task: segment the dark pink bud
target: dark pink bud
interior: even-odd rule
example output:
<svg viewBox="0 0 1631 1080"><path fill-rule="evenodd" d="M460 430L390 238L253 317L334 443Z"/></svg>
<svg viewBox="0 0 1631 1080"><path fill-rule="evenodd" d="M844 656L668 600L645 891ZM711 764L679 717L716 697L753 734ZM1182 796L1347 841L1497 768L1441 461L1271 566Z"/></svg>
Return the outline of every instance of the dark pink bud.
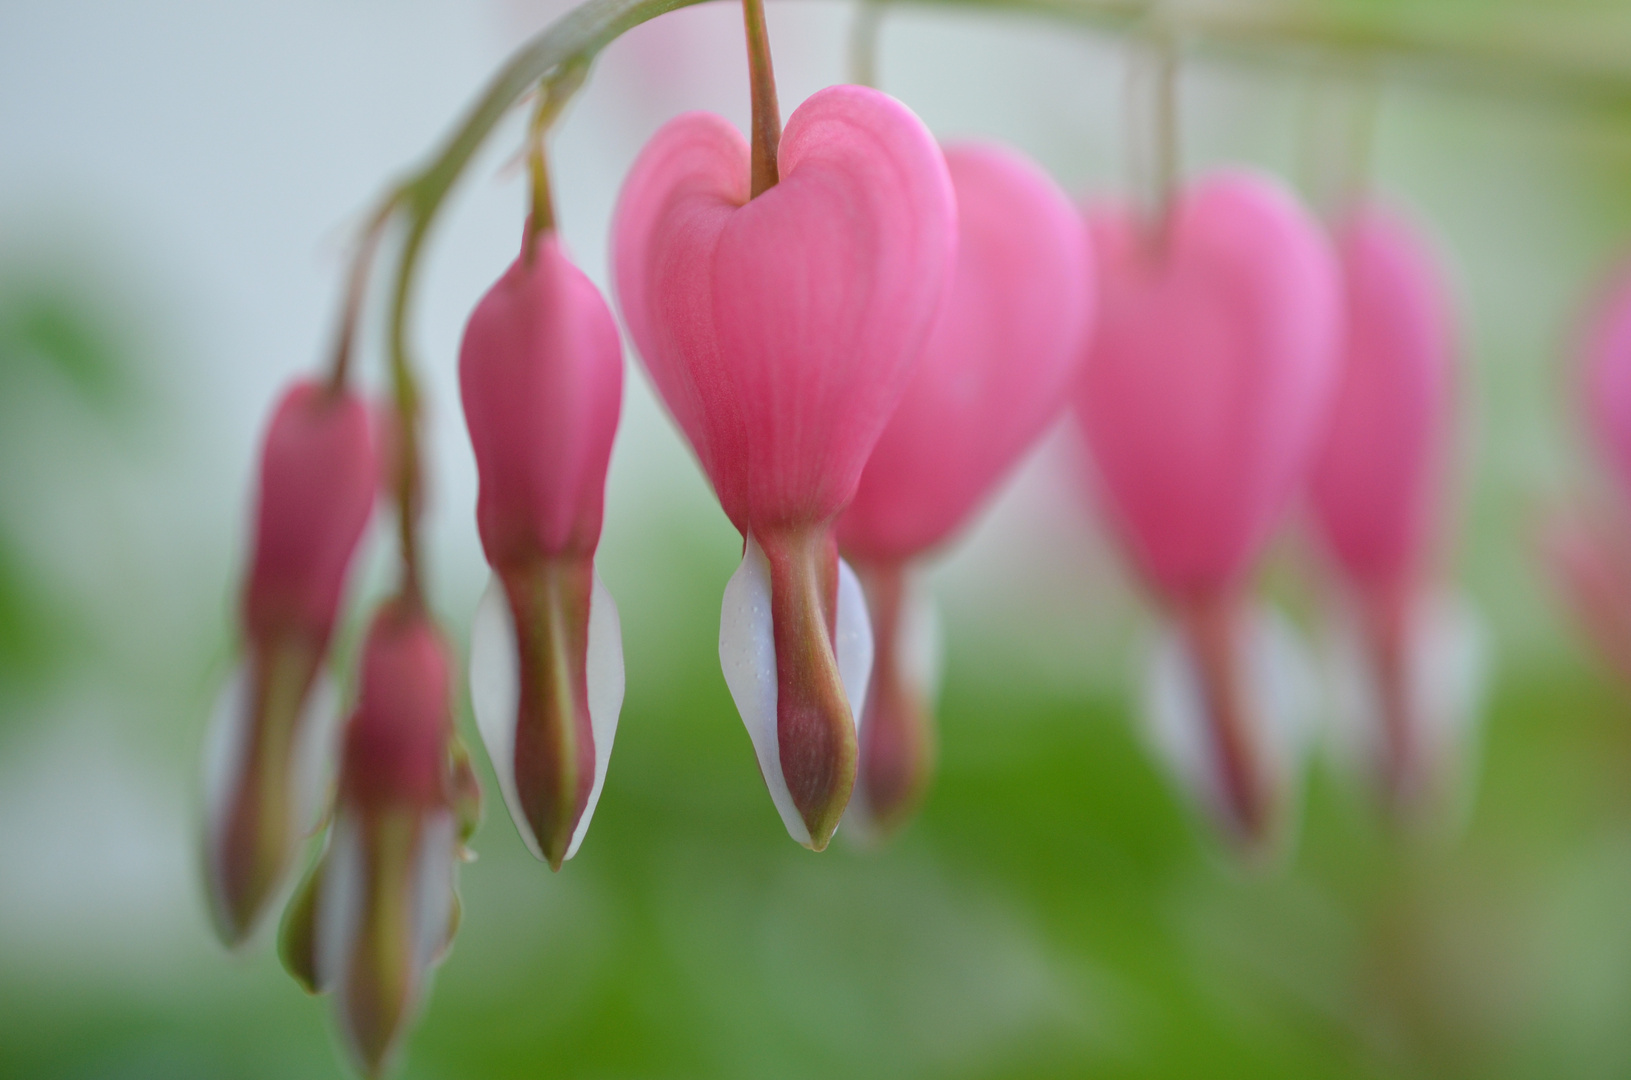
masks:
<svg viewBox="0 0 1631 1080"><path fill-rule="evenodd" d="M540 234L479 303L466 329L460 360L461 390L480 480L477 522L495 580L472 628L471 694L486 745L515 823L533 852L557 869L581 842L603 782L622 698L623 671L617 609L594 571L593 558L601 530L606 473L620 410L622 367L620 339L612 315L592 283L564 257L553 231Z"/></svg>
<svg viewBox="0 0 1631 1080"><path fill-rule="evenodd" d="M243 617L250 638L258 640L295 632L323 647L335 619L349 566L373 507L377 469L366 404L352 394L309 381L297 383L285 395L274 414L263 444L256 515L254 552L243 598Z"/></svg>
<svg viewBox="0 0 1631 1080"><path fill-rule="evenodd" d="M287 391L273 416L263 445L256 509L254 550L242 600L245 659L219 701L210 725L205 757L205 858L211 906L220 935L231 944L247 937L289 867L301 841L315 828L334 751L335 695L322 666L350 564L370 514L374 497L376 468L366 407L353 394L302 381Z"/></svg>
<svg viewBox="0 0 1631 1080"><path fill-rule="evenodd" d="M449 661L440 637L416 601L392 601L377 615L364 646L360 699L346 727L339 788L328 846L293 903L283 929L282 951L286 963L309 989L333 994L337 1020L353 1062L369 1077L381 1073L424 999L431 970L446 952L457 918L456 869L461 851L460 813L471 797L453 731Z"/></svg>

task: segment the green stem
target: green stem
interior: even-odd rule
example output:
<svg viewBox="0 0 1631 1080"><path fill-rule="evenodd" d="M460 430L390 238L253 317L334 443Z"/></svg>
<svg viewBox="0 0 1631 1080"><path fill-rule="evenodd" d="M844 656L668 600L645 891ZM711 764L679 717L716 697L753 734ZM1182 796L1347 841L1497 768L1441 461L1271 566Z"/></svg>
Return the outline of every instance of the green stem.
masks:
<svg viewBox="0 0 1631 1080"><path fill-rule="evenodd" d="M878 67L877 58L881 23L884 12L884 0L860 0L852 21L849 41L850 81L856 85L874 87L878 86Z"/></svg>
<svg viewBox="0 0 1631 1080"><path fill-rule="evenodd" d="M347 382L355 345L356 328L365 299L374 256L380 239L398 205L396 192L392 192L384 199L370 218L358 240L349 269L327 386L330 394L339 394Z"/></svg>
<svg viewBox="0 0 1631 1080"><path fill-rule="evenodd" d="M755 198L776 184L779 178L777 154L781 132L781 122L763 5L763 0L743 0L744 23L746 32L751 88L751 169L750 198Z"/></svg>

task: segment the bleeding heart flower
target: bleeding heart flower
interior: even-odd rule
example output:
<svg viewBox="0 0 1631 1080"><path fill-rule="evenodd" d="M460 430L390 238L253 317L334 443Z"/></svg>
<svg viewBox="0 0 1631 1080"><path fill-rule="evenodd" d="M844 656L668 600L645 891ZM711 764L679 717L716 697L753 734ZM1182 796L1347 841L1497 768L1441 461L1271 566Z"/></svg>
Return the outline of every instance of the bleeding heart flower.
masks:
<svg viewBox="0 0 1631 1080"><path fill-rule="evenodd" d="M1018 459L1062 412L1090 330L1096 290L1092 262L1076 208L1040 168L1009 149L966 143L944 151L958 212L957 256L947 300L925 346L919 368L866 464L854 499L838 522L841 552L857 569L871 617L875 659L863 716L858 784L848 817L867 831L889 830L911 816L932 770L932 724L934 619L926 598L905 582L908 564L945 540L968 519Z"/></svg>
<svg viewBox="0 0 1631 1080"><path fill-rule="evenodd" d="M1335 232L1345 288L1346 333L1338 388L1309 489L1313 520L1347 589L1332 637L1339 735L1384 792L1390 811L1418 816L1450 795L1472 721L1482 666L1482 635L1467 605L1435 594L1426 579L1434 535L1443 515L1443 484L1452 410L1454 343L1451 307L1434 261L1407 224L1371 204L1355 207Z"/></svg>
<svg viewBox="0 0 1631 1080"><path fill-rule="evenodd" d="M1595 444L1619 490L1619 500L1584 509L1557 513L1545 522L1539 538L1540 553L1562 595L1602 655L1621 677L1631 681L1631 529L1625 513L1631 506L1631 272L1622 266L1594 303L1580 340L1583 392L1581 405Z"/></svg>
<svg viewBox="0 0 1631 1080"><path fill-rule="evenodd" d="M431 968L445 955L458 921L456 875L466 824L461 814L473 795L474 779L452 733L450 667L441 638L416 601L396 600L378 613L364 645L359 702L346 727L338 795L325 851L296 894L282 928L281 953L291 972L312 992L332 993L337 1020L353 1062L368 1076L380 1075L425 996Z"/></svg>
<svg viewBox="0 0 1631 1080"><path fill-rule="evenodd" d="M1558 592L1601 656L1620 678L1631 684L1631 527L1625 522L1623 513L1573 511L1556 513L1544 522L1537 539L1539 554Z"/></svg>
<svg viewBox="0 0 1631 1080"><path fill-rule="evenodd" d="M206 880L217 932L229 945L244 941L283 879L301 842L317 827L333 756L338 704L323 664L350 564L372 510L377 473L367 407L351 393L312 382L298 382L285 393L273 415L262 446L252 554L241 607L245 657L218 701L206 740L204 771Z"/></svg>
<svg viewBox="0 0 1631 1080"><path fill-rule="evenodd" d="M1091 227L1102 280L1098 329L1078 386L1077 411L1096 467L1101 499L1136 565L1179 621L1196 709L1186 718L1204 747L1225 824L1235 837L1255 847L1271 839L1289 800L1289 775L1272 764L1287 755L1267 744L1273 728L1254 714L1273 693L1261 681L1240 600L1250 569L1307 473L1335 380L1339 298L1335 265L1318 225L1276 183L1242 172L1218 172L1195 183L1172 207L1162 229L1145 230L1124 210L1094 214Z"/></svg>
<svg viewBox="0 0 1631 1080"><path fill-rule="evenodd" d="M872 650L863 604L832 538L832 522L853 496L863 465L908 383L943 296L955 244L955 208L944 162L929 133L908 109L875 90L844 86L819 91L793 113L779 145L779 182L750 201L750 146L729 123L711 114L687 113L662 128L638 158L620 196L614 227L615 276L624 316L653 381L698 456L727 514L745 538L744 562L728 588L721 630L721 660L774 799L794 839L820 850L835 829L855 783L856 725L851 702L861 700ZM859 671L844 671L845 640L854 643Z"/></svg>
<svg viewBox="0 0 1631 1080"><path fill-rule="evenodd" d="M1621 489L1622 497L1631 499L1631 273L1622 273L1599 302L1583 340L1585 410L1594 438Z"/></svg>
<svg viewBox="0 0 1631 1080"><path fill-rule="evenodd" d="M483 547L495 574L472 627L470 674L475 713L513 819L533 853L557 869L582 841L602 789L623 696L624 673L618 613L592 562L602 527L605 480L621 403L622 350L615 322L594 284L566 259L553 231L541 232L476 307L465 333L460 362L462 396L480 479L477 516Z"/></svg>

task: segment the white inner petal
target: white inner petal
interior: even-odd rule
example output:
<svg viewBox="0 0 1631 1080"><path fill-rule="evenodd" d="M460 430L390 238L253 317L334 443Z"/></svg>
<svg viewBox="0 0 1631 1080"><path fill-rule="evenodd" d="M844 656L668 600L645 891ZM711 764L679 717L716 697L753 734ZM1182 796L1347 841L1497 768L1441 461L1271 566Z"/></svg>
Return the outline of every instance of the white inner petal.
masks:
<svg viewBox="0 0 1631 1080"><path fill-rule="evenodd" d="M449 932L453 906L455 868L457 864L456 822L451 811L438 811L427 815L421 826L415 855L413 911L414 915L415 985L420 985L427 969L441 958L450 941Z"/></svg>
<svg viewBox="0 0 1631 1080"><path fill-rule="evenodd" d="M215 870L234 791L243 783L252 742L252 682L247 661L238 662L218 696L206 729L202 758L202 788L205 811L205 825L211 859L211 886L218 897L223 891ZM320 666L302 706L291 752L290 770L292 827L300 836L308 835L321 823L339 752L339 691L325 664Z"/></svg>
<svg viewBox="0 0 1631 1080"><path fill-rule="evenodd" d="M342 807L335 812L315 903L314 934L314 968L317 985L325 991L343 991L350 978L350 962L362 919L366 885L366 854L361 843L360 829L353 816Z"/></svg>
<svg viewBox="0 0 1631 1080"><path fill-rule="evenodd" d="M514 770L514 747L520 695L518 649L512 612L502 582L494 574L480 600L471 627L469 666L470 693L475 720L495 773L504 802L521 837L534 856L542 860L544 856L519 801Z"/></svg>
<svg viewBox="0 0 1631 1080"><path fill-rule="evenodd" d="M1258 606L1246 615L1246 631L1233 660L1241 666L1245 704L1241 717L1257 759L1263 763L1273 784L1281 789L1298 779L1314 727L1313 714L1317 704L1316 684L1308 660L1291 627L1276 610ZM1201 679L1187 640L1175 625L1165 627L1149 658L1144 687L1144 710L1151 747L1180 784L1209 812L1227 816L1222 771L1209 721Z"/></svg>
<svg viewBox="0 0 1631 1080"><path fill-rule="evenodd" d="M593 784L584 809L575 829L565 857L570 860L574 856L586 833L603 788L625 692L625 672L619 613L612 596L596 571L590 608L586 665L588 706L594 740L595 772Z"/></svg>
<svg viewBox="0 0 1631 1080"><path fill-rule="evenodd" d="M777 675L771 607L770 571L768 561L756 540L749 535L742 563L725 587L718 649L725 680L751 739L770 795L792 839L807 846L811 841L808 829L794 804L782 772L777 731ZM834 647L841 680L850 703L852 719L857 723L871 673L873 642L863 592L851 568L840 560Z"/></svg>
<svg viewBox="0 0 1631 1080"><path fill-rule="evenodd" d="M1411 719L1421 727L1415 734L1431 762L1443 762L1470 751L1482 705L1489 664L1487 635L1476 611L1460 596L1438 592L1424 595L1413 604L1408 614L1406 666ZM1373 657L1363 641L1350 605L1335 606L1328 622L1324 667L1330 699L1330 732L1334 750L1350 769L1369 768L1383 757L1382 697Z"/></svg>
<svg viewBox="0 0 1631 1080"><path fill-rule="evenodd" d="M514 771L515 729L520 696L517 645L512 612L501 580L494 574L481 599L472 624L469 669L472 705L477 725L499 781L502 796L514 822L529 850L540 859L545 858L519 802ZM588 707L595 748L595 772L591 791L564 858L570 859L578 851L602 791L625 691L625 675L619 614L615 602L597 572L594 577L589 616L586 665Z"/></svg>
<svg viewBox="0 0 1631 1080"><path fill-rule="evenodd" d="M1439 756L1469 752L1475 739L1490 667L1490 647L1487 633L1476 611L1463 597L1443 592L1428 595L1421 603L1413 635L1411 661L1412 696L1428 729L1425 734Z"/></svg>
<svg viewBox="0 0 1631 1080"><path fill-rule="evenodd" d="M848 563L840 558L838 570L838 584L834 642L840 678L851 707L852 717L859 732L874 659L874 642L863 589Z"/></svg>
<svg viewBox="0 0 1631 1080"><path fill-rule="evenodd" d="M901 659L901 673L908 687L918 694L926 707L932 709L938 699L943 671L944 651L944 634L938 606L930 590L924 586L916 574L907 577L903 601L903 608L897 628L896 648Z"/></svg>
<svg viewBox="0 0 1631 1080"><path fill-rule="evenodd" d="M241 660L232 672L217 698L205 734L202 759L202 785L209 847L212 853L217 850L226 821L231 794L240 782L249 739L250 702L247 664Z"/></svg>
<svg viewBox="0 0 1631 1080"><path fill-rule="evenodd" d="M319 667L303 706L296 742L293 749L292 776L296 822L303 835L308 835L320 825L329 797L341 750L340 699L339 688L324 663Z"/></svg>

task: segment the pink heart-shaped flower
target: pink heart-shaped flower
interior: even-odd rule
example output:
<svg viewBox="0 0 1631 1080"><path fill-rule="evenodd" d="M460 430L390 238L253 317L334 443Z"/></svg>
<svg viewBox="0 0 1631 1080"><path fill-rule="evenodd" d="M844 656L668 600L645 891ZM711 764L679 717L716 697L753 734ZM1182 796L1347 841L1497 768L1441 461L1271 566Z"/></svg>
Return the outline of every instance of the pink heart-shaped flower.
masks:
<svg viewBox="0 0 1631 1080"><path fill-rule="evenodd" d="M840 601L843 580L831 523L851 499L868 456L907 386L942 299L957 238L954 199L942 154L916 116L893 99L868 88L844 86L819 91L792 114L779 146L779 182L749 202L750 156L747 140L721 118L693 112L666 124L642 152L625 184L614 221L614 271L625 319L654 383L695 450L727 515L746 538L743 566L729 588L721 629L721 663L759 754L760 767L791 836L818 850L825 846L850 796L855 777L856 733L849 684L865 685L864 670L841 673L840 654L871 660L870 640L853 604ZM768 628L757 616L768 606Z"/></svg>
<svg viewBox="0 0 1631 1080"><path fill-rule="evenodd" d="M915 115L888 96L862 87L836 86L816 93L791 115L779 148L780 183L748 202L749 146L737 129L711 113L684 114L662 128L641 154L624 185L614 223L615 278L623 315L653 381L707 471L725 511L743 533L829 519L849 502L868 455L906 387L942 297L955 242L955 204L940 151Z"/></svg>
<svg viewBox="0 0 1631 1080"><path fill-rule="evenodd" d="M1335 382L1339 297L1336 266L1319 227L1277 183L1247 173L1226 170L1197 181L1172 208L1162 237L1148 236L1125 210L1096 214L1092 230L1102 281L1099 327L1078 387L1077 407L1109 510L1142 573L1170 602L1223 591L1243 577L1307 473Z"/></svg>
<svg viewBox="0 0 1631 1080"><path fill-rule="evenodd" d="M1338 387L1308 488L1315 522L1336 560L1356 584L1373 589L1399 586L1418 569L1432 529L1450 413L1454 352L1450 305L1434 260L1408 225L1372 205L1356 209L1336 233L1344 285L1346 334Z"/></svg>

